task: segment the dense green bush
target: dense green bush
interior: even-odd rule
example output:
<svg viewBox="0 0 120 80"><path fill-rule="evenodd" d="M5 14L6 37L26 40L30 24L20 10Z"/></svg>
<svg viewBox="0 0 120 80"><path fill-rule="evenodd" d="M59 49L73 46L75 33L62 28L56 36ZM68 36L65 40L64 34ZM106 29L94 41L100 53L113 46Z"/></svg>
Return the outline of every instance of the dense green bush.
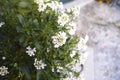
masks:
<svg viewBox="0 0 120 80"><path fill-rule="evenodd" d="M76 65L74 64L79 61L81 56L82 56L82 51L86 48L87 36L86 39L80 38L76 35L75 34L76 28L75 21L77 17L79 14L79 8L75 7L68 9L63 9L63 5L56 0L34 0L36 1L30 0L0 0L0 53L0 80L63 80L70 76L72 76L68 74L71 73L75 76L78 77L78 76L80 72L72 68Z"/></svg>

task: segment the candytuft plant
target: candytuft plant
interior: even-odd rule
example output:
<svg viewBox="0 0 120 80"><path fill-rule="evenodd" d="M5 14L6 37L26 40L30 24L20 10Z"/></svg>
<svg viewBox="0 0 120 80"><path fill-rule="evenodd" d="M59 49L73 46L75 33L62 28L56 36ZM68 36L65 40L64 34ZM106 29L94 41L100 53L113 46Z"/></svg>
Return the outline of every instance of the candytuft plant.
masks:
<svg viewBox="0 0 120 80"><path fill-rule="evenodd" d="M76 31L76 20L79 15L79 7L73 7L68 9L64 9L63 4L57 0L4 0L0 0L0 80L76 80L80 80L80 70L76 70L75 66L76 64L80 64L84 58L84 54L83 52L86 48L86 43L88 39L88 36L85 37L85 39L76 35L75 33Z"/></svg>

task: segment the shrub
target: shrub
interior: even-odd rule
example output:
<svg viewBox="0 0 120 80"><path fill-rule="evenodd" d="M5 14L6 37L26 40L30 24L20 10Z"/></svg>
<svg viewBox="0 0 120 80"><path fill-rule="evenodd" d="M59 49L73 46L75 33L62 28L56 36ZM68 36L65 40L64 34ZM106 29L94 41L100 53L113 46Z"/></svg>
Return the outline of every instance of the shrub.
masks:
<svg viewBox="0 0 120 80"><path fill-rule="evenodd" d="M83 38L79 38L75 33L76 29L76 20L79 14L79 8L77 7L73 7L68 9L64 9L62 3L56 0L25 0L0 0L0 53L0 80L64 80L70 78L71 74L76 77L78 77L80 73L79 71L75 70L74 65L81 60L82 60L81 57L83 53L83 51L86 47L86 43L88 38L87 36L84 40Z"/></svg>

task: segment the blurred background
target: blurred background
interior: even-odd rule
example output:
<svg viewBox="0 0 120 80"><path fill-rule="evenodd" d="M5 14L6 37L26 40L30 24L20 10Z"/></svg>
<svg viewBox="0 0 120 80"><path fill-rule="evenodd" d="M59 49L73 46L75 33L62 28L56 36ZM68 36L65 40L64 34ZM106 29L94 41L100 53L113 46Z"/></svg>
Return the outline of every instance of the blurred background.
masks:
<svg viewBox="0 0 120 80"><path fill-rule="evenodd" d="M74 0L61 0L61 2L66 3Z"/></svg>

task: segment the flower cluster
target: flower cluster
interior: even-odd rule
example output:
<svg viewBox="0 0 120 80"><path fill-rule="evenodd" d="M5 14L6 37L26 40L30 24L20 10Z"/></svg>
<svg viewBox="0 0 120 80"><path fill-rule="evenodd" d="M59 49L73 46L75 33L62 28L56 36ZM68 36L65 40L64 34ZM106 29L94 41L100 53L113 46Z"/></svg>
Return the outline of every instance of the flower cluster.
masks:
<svg viewBox="0 0 120 80"><path fill-rule="evenodd" d="M79 42L78 43L74 48L71 53L70 56L72 59L74 57L77 51L78 51L79 55L80 55L79 58L80 62L78 63L84 64L86 60L88 55L85 51L86 51L87 47L86 43L87 43L89 39L88 35L86 35L85 38L80 38Z"/></svg>
<svg viewBox="0 0 120 80"><path fill-rule="evenodd" d="M0 75L3 76L4 76L9 73L8 70L8 68L4 66L1 66L0 69Z"/></svg>
<svg viewBox="0 0 120 80"><path fill-rule="evenodd" d="M73 17L72 15L73 19L75 19L79 16L80 12L80 6L74 6L72 7L67 9L68 14L69 13L72 13Z"/></svg>
<svg viewBox="0 0 120 80"><path fill-rule="evenodd" d="M80 40L77 45L77 49L80 51L85 51L87 48L86 44L89 39L89 38L86 34L85 39L84 38L80 38Z"/></svg>
<svg viewBox="0 0 120 80"><path fill-rule="evenodd" d="M50 0L36 0L34 2L38 4L38 10L39 12L42 12L46 10L47 7L51 8L53 11L55 11L55 12L59 12L60 10L63 10L63 4L61 2L60 3L58 1L52 1L50 2ZM49 2L50 2L50 3Z"/></svg>
<svg viewBox="0 0 120 80"><path fill-rule="evenodd" d="M58 16L58 21L57 21L60 26L64 26L67 22L68 24L69 18L69 17L66 13L62 13L62 14Z"/></svg>
<svg viewBox="0 0 120 80"><path fill-rule="evenodd" d="M83 76L83 75L78 76L80 77L75 77L72 73L68 73L69 75L68 74L69 77L61 79L62 80L85 80Z"/></svg>
<svg viewBox="0 0 120 80"><path fill-rule="evenodd" d="M63 67L59 66L57 66L57 72L61 72L63 69Z"/></svg>
<svg viewBox="0 0 120 80"><path fill-rule="evenodd" d="M66 33L64 32L60 32L58 33L54 36L52 36L54 47L57 48L61 46L66 43L67 37Z"/></svg>
<svg viewBox="0 0 120 80"><path fill-rule="evenodd" d="M34 3L35 1L38 5L39 6L38 11L41 12L45 10L47 6L44 4L44 0L35 0Z"/></svg>
<svg viewBox="0 0 120 80"><path fill-rule="evenodd" d="M63 10L63 3L61 1L60 3L57 1L52 1L51 3L45 4L53 10L53 11L58 12L61 10Z"/></svg>
<svg viewBox="0 0 120 80"><path fill-rule="evenodd" d="M1 0L3 1L0 1L1 7L0 11L3 10L1 15L0 13L0 18L3 22L1 22L0 25L1 29L0 30L0 44L2 47L0 46L0 51L1 57L0 55L1 62L0 60L1 65L7 65L7 67L3 66L0 67L0 75L3 76L7 75L8 76L4 78L7 80L11 79L12 80L17 78L14 76L19 76L20 79L29 80L81 80L81 78L77 76L80 72L76 66L79 66L80 64L84 64L87 55L84 53L87 47L86 44L88 40L88 35L84 38L80 37L76 34L77 26L76 21L79 15L80 8L79 6L75 7L72 7L68 9L65 9L62 2L58 2L58 0L32 0L28 1L26 0L14 1L10 0L10 4L5 0ZM7 14L6 13L6 12L12 12ZM13 15L17 15L14 18ZM6 5L7 2L9 5ZM8 22L5 24L4 22ZM1 26L5 25L5 27ZM14 41L13 39L12 37L14 37ZM9 71L8 73L8 69L9 67ZM78 77L79 79L76 78Z"/></svg>
<svg viewBox="0 0 120 80"><path fill-rule="evenodd" d="M75 22L71 22L71 24L70 22L66 28L67 29L69 34L72 35L74 35L76 31L76 27L77 29Z"/></svg>
<svg viewBox="0 0 120 80"><path fill-rule="evenodd" d="M44 64L42 60L38 61L39 60L35 59L34 63L34 67L35 66L37 70L44 69L46 65L47 66L48 65Z"/></svg>

